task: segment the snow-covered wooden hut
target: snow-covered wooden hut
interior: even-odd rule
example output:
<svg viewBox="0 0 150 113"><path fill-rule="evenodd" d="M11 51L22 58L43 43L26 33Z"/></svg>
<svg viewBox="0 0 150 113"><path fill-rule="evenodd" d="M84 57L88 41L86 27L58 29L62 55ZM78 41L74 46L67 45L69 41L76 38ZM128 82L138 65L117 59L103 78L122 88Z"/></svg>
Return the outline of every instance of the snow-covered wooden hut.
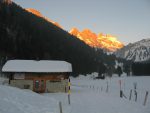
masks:
<svg viewBox="0 0 150 113"><path fill-rule="evenodd" d="M36 92L67 92L68 88L68 81L69 75L72 71L72 65L69 63L65 61L60 61L42 60L38 61L34 60L10 60L6 62L2 69L2 72L8 76L9 76L9 81L10 85L24 89L30 89Z"/></svg>

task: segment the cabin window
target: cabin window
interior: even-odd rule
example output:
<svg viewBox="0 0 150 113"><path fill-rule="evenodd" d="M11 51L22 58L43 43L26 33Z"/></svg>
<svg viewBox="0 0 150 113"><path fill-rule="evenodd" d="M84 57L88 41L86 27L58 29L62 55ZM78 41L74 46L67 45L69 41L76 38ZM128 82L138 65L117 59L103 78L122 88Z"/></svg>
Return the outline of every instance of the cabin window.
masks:
<svg viewBox="0 0 150 113"><path fill-rule="evenodd" d="M36 80L35 83L35 88L38 89L39 87L39 80Z"/></svg>

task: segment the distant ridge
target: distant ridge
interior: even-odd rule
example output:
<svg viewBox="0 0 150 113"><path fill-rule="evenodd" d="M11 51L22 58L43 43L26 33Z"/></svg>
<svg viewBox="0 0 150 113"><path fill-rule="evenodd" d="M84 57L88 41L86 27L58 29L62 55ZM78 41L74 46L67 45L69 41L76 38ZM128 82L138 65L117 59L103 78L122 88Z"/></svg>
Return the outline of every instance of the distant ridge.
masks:
<svg viewBox="0 0 150 113"><path fill-rule="evenodd" d="M134 43L131 43L119 50L115 53L117 57L119 57L123 58L127 60L131 60L135 62L142 62L150 60L150 38L146 39L144 39Z"/></svg>

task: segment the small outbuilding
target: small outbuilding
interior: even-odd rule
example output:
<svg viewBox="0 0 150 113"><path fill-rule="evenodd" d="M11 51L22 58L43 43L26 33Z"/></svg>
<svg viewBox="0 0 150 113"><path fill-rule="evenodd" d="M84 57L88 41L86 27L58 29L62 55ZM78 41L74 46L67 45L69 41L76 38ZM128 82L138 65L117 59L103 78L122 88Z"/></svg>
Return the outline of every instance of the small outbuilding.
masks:
<svg viewBox="0 0 150 113"><path fill-rule="evenodd" d="M24 89L30 89L36 92L42 93L45 92L67 92L68 90L68 82L69 76L72 71L72 65L69 63L65 61L60 61L42 60L38 61L34 60L10 60L6 62L2 69L2 72L9 77L9 83L12 87L13 86Z"/></svg>

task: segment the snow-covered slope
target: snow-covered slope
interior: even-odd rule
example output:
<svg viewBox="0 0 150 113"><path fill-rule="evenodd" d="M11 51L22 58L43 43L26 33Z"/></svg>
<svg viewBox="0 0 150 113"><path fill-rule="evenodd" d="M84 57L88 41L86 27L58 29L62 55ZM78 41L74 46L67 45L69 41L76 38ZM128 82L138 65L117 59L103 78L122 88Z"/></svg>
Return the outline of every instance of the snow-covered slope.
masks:
<svg viewBox="0 0 150 113"><path fill-rule="evenodd" d="M85 76L80 75L80 77L76 78L71 78L71 97L70 95L71 100L71 104L69 106L68 103L68 97L67 93L53 93L37 94L31 91L27 90L22 90L20 89L7 86L0 85L0 113L60 113L59 109L59 105L58 102L61 101L62 103L62 109L63 113L150 113L150 99L148 94L148 97L147 102L145 106L143 106L144 99L146 90L150 92L149 81L150 81L150 77L124 77L126 76L118 77L114 76L111 78L107 78L104 80L94 80L93 77L97 76L97 73L93 73L93 74ZM132 98L129 102L129 98L130 90L134 88L133 84L137 82L137 86L138 98L136 103L135 100L135 96L133 91ZM123 81L122 82L122 86L121 87L124 93L127 98L120 98L119 95L119 80ZM108 84L108 92L106 92L107 86L107 82Z"/></svg>
<svg viewBox="0 0 150 113"><path fill-rule="evenodd" d="M0 113L57 113L59 112L58 107L58 102L54 99L48 98L41 95L28 90L22 90L17 88L1 85L0 86Z"/></svg>
<svg viewBox="0 0 150 113"><path fill-rule="evenodd" d="M46 94L46 96L56 98L63 102L63 109L64 113L150 113L150 100L149 95L146 106L143 106L144 97L145 95L145 91L149 91L150 90L149 83L150 77L124 77L126 76L119 77L107 78L104 80L93 80L94 74L91 75L83 76L82 76L75 78L71 78L71 84L72 82L71 91L71 99L70 112L64 112L66 111L66 107L68 104L67 100L67 96L64 94L59 93L51 94L53 93ZM138 97L137 102L135 102L135 98L134 91L132 94L132 98L129 102L129 98L130 90L134 88L133 84L137 82L137 87ZM127 99L119 97L119 89L120 91L119 84L119 80L123 81L122 82L122 89ZM107 84L108 83L108 91L106 94Z"/></svg>
<svg viewBox="0 0 150 113"><path fill-rule="evenodd" d="M137 62L145 61L150 60L150 39L143 39L143 40L133 43L130 44L126 46L119 50L115 53L117 57L123 58L129 60L131 60Z"/></svg>

